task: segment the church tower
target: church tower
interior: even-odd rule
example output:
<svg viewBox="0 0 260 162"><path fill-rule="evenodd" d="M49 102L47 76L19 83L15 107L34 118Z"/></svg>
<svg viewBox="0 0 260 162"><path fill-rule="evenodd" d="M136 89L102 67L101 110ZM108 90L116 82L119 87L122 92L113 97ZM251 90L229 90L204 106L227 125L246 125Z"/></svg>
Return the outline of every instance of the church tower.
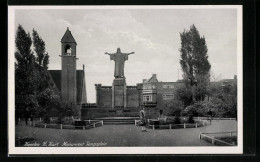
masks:
<svg viewBox="0 0 260 162"><path fill-rule="evenodd" d="M61 59L62 63L61 82L61 97L62 101L67 103L72 106L76 104L77 100L77 92L76 69L76 59L77 61L76 54L76 48L77 44L71 33L71 32L68 27L64 35L61 40Z"/></svg>

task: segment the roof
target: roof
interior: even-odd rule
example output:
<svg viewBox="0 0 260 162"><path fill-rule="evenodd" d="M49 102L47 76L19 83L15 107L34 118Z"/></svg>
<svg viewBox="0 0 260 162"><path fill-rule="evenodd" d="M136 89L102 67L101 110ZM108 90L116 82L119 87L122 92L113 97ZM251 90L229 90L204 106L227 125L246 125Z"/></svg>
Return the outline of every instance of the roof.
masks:
<svg viewBox="0 0 260 162"><path fill-rule="evenodd" d="M70 30L69 29L68 27L67 29L61 40L62 43L76 43L77 44L73 36L72 35Z"/></svg>
<svg viewBox="0 0 260 162"><path fill-rule="evenodd" d="M150 79L143 79L143 83L154 83L158 82L157 77L156 73L155 75L154 73Z"/></svg>
<svg viewBox="0 0 260 162"><path fill-rule="evenodd" d="M232 79L223 79L219 81L217 82L234 82L236 80Z"/></svg>
<svg viewBox="0 0 260 162"><path fill-rule="evenodd" d="M81 102L82 100L82 94L84 89L85 91L85 75L84 70L77 70L76 73L77 89L77 102ZM51 76L51 78L54 82L59 91L61 91L61 70L48 70Z"/></svg>

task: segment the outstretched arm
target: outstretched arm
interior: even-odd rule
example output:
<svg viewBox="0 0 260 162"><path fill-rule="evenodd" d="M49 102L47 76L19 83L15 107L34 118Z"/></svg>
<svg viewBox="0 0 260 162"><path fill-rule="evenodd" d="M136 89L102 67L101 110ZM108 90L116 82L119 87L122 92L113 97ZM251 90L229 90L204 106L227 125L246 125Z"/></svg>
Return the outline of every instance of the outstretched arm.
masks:
<svg viewBox="0 0 260 162"><path fill-rule="evenodd" d="M125 53L123 54L129 55L134 54L136 53L133 52L129 53Z"/></svg>
<svg viewBox="0 0 260 162"><path fill-rule="evenodd" d="M106 52L105 52L105 54L110 55L114 55Z"/></svg>

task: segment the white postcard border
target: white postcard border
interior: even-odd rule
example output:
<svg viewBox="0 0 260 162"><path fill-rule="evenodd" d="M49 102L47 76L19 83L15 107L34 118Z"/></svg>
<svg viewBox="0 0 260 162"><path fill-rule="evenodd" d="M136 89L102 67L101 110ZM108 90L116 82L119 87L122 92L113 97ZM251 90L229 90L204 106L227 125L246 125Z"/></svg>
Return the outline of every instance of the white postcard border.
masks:
<svg viewBox="0 0 260 162"><path fill-rule="evenodd" d="M8 9L8 140L8 144L9 154L56 154L242 154L243 152L243 81L243 54L242 33L243 35L242 26L242 5L198 5L172 6L168 5L162 6L137 6L131 5L133 6L9 6ZM15 14L15 10L20 9L91 9L224 9L237 9L237 63L238 97L238 145L234 147L228 147L210 146L212 147L204 146L199 146L183 147L179 146L175 147L15 147L15 116L14 118L15 111L14 84L15 86L14 71L14 64L15 60L14 56L15 48L15 28L14 24Z"/></svg>

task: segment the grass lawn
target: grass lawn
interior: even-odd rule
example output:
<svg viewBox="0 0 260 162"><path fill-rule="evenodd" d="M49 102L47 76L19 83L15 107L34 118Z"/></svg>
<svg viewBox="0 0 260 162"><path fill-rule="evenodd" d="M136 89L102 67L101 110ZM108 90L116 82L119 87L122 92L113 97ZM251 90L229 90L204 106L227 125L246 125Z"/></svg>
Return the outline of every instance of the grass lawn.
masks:
<svg viewBox="0 0 260 162"><path fill-rule="evenodd" d="M217 121L213 120L211 125L206 126L197 128L177 129L173 129L155 130L148 129L147 132L142 132L140 127L132 125L104 125L104 126L91 129L83 130L74 130L43 128L37 128L23 125L23 124L16 126L15 131L16 138L18 137L22 138L26 137L31 140L30 143L36 142L41 143L46 142L44 141L50 142L59 143L58 146L62 146L63 142L76 143L87 143L88 140L91 143L106 143L105 147L106 146L215 146L210 143L205 142L204 140L199 140L199 132L209 132L232 131L237 131L237 122L233 120L227 120Z"/></svg>

